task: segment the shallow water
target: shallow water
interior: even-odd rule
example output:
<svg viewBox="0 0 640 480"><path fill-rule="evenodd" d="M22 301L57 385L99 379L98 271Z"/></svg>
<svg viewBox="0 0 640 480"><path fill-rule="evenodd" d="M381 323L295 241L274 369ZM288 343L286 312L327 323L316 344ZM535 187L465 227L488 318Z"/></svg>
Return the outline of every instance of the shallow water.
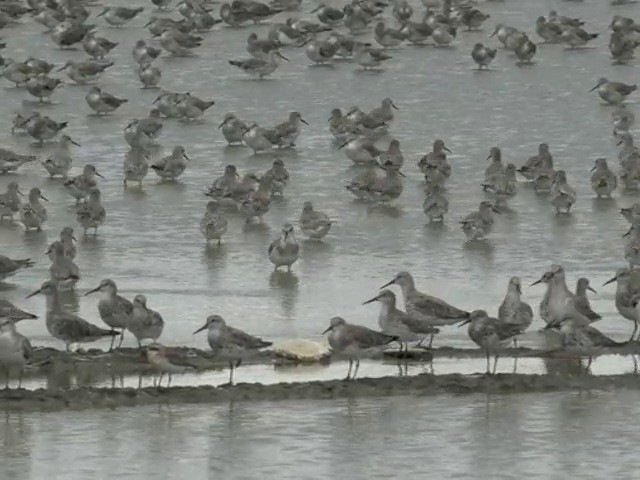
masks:
<svg viewBox="0 0 640 480"><path fill-rule="evenodd" d="M596 94L587 92L601 75L633 84L637 66L610 66L605 30L613 13L637 17L638 7L615 8L596 0L575 3L511 0L482 6L491 16L487 30L500 21L532 32L534 18L555 8L562 14L588 18L588 30L602 33L590 49L570 53L557 46L540 46L534 67L517 68L513 57L501 50L489 73L476 73L469 55L473 43L486 40L488 32L461 32L453 49L406 47L395 51L384 73L363 73L347 62L331 68L310 68L302 50L286 50L290 63L283 64L270 80L255 82L227 64L228 59L246 57L243 44L250 30L263 35L268 27L234 30L219 27L207 35L195 59L161 59L162 87L217 100L202 122L190 126L167 120L161 141L166 151L182 143L193 160L179 183L158 185L152 171L141 189L122 189L123 128L131 119L145 114L158 92L140 90L129 53L134 41L149 35L140 31L150 12L123 29L104 28L98 18L99 33L121 43L112 56L116 63L99 81L103 88L130 101L110 118L94 118L83 100L87 87L67 85L53 96L54 105L41 107L45 114L71 123L66 132L78 141L73 174L91 161L107 179L100 182L108 218L98 238L81 239L77 261L81 269L80 294L110 276L128 298L142 291L167 320L163 343L206 346L205 336L191 336L209 313L220 313L232 324L272 340L299 337L319 339L330 317L338 314L354 322L376 327L377 308L360 306L401 269L411 269L420 288L466 309L483 308L495 315L510 276L519 274L528 285L552 262L564 263L570 282L587 275L599 293L591 298L594 309L605 317L598 327L618 340L628 337L632 327L615 313L614 287L599 287L623 262L621 236L627 226L616 210L638 199L621 194L611 201L594 201L588 179L594 158L605 155L617 167L610 125L611 108L601 105ZM637 392L443 397L159 407L47 414L8 413L0 424L0 478L148 478L205 477L255 478L257 471L266 478L384 478L431 473L434 478L627 478L638 468L635 449L638 432L629 419L637 416ZM247 228L234 216L222 248L206 248L197 227L207 199L201 193L228 163L261 173L271 166L273 155L253 156L244 148L227 148L216 127L228 110L267 126L282 121L291 110L299 110L308 122L295 152L281 152L292 178L284 199L273 201L265 226ZM343 154L332 148L326 121L332 107L373 109L387 95L400 107L391 133L400 140L407 164L405 191L393 209L374 209L355 203L343 188L355 171ZM536 151L539 142L549 142L557 167L565 169L579 196L571 217L556 217L547 202L524 185L510 204L516 213L499 217L489 242L476 247L465 246L456 220L476 207L483 196L479 188L490 146L501 146L504 160L520 164ZM37 259L38 265L1 286L3 296L36 313L44 314L44 298L22 299L48 277L45 250L63 226L76 224L72 202L58 182L44 179L44 169L35 164L15 176L0 177L0 190L16 178L24 191L38 185L51 201L45 232L25 234L20 226L0 225L1 253ZM265 249L285 221L296 220L306 199L338 221L323 244L306 244L292 275L273 273ZM441 136L451 149L450 216L443 227L425 226L417 160ZM44 56L57 62L84 58L84 51L58 51L38 25L31 23L2 31L9 57ZM5 146L45 156L48 150L30 147L28 137L9 138L11 114L37 107L25 91L12 89L2 80L0 135ZM239 381L274 381L340 377L347 366L277 371L265 366L240 368ZM482 371L485 360L435 360L436 373ZM594 361L594 374L631 370L630 358L610 356ZM61 346L48 336L42 321L21 323L20 329L37 344ZM436 339L442 345L472 347L463 329L448 328ZM68 301L84 317L99 324L95 298L81 297ZM174 384L225 382L226 371L197 376L174 376ZM395 364L363 363L361 375L393 374ZM543 287L524 288L527 300L537 307ZM521 361L523 372L541 372L539 360ZM538 335L527 334L523 344L538 344ZM510 372L512 360L502 360L499 369Z"/></svg>
<svg viewBox="0 0 640 480"><path fill-rule="evenodd" d="M332 315L341 315L351 321L376 327L377 306L360 306L401 268L413 271L418 287L465 309L484 308L495 315L510 275L520 275L526 285L537 278L551 261L564 263L571 283L579 276L588 276L600 292L592 298L594 309L606 317L599 326L618 340L629 335L631 325L617 316L613 301L614 287L598 287L623 263L621 235L627 228L617 209L636 200L626 195L602 202L594 200L587 178L595 156L608 156L614 168L616 151L609 127L611 108L600 105L598 96L586 92L604 72L620 81L632 81L637 67L611 67L604 34L593 43L596 48L578 52L565 51L559 46L541 46L533 67L517 68L513 58L501 50L491 72L475 73L468 51L474 42L486 39L487 32L462 32L452 49L406 47L395 51L385 72L367 75L346 62L331 68L312 68L302 50L286 50L290 59L266 82L252 81L226 63L228 58L244 57L244 41L249 29L219 28L207 35L197 57L189 59L162 58L163 87L217 100L202 122L191 126L168 120L160 141L167 151L180 142L193 160L178 184L159 184L151 171L142 188L122 189L122 163L126 149L121 130L132 118L144 115L158 91L139 89L129 53L134 40L148 35L138 29L147 19L148 11L128 29L99 28L100 33L120 43L113 56L117 64L100 79L102 88L131 100L115 114L106 118L91 117L83 97L88 87L65 85L41 111L57 119L70 121L68 132L83 146L75 150L74 174L91 161L107 179L100 182L108 218L98 237L81 239L77 261L83 274L77 290L82 293L106 277L114 278L126 297L144 291L151 307L161 312L166 321L164 343L206 346L205 334L194 338L191 333L213 312L221 314L232 324L272 340L294 337L318 338ZM299 110L309 122L294 151L281 153L293 177L284 199L274 201L263 226L246 227L234 216L222 247L206 248L197 227L207 199L200 193L231 162L241 170L266 171L274 156L252 156L245 148L226 148L216 127L225 111L269 125L282 120L290 110ZM368 110L389 95L400 108L391 133L400 139L407 164L405 192L392 209L374 209L354 202L343 187L354 172L344 155L332 149L326 122L331 107L357 104ZM505 160L521 164L543 141L550 144L557 166L565 168L580 197L570 217L556 217L547 202L524 185L510 204L516 213L500 217L488 243L465 247L456 220L474 208L483 197L480 187L489 146L500 145ZM45 232L25 234L21 226L0 226L4 254L37 259L37 266L13 278L2 294L25 308L44 314L44 298L23 299L48 277L45 250L64 225L75 225L73 202L57 181L46 180L41 166L35 164L18 175L0 177L0 189L15 178L25 191L37 185L51 201ZM304 200L311 200L338 221L323 244L304 243L302 257L291 275L273 272L265 250L284 222L297 219ZM453 151L449 218L443 227L426 226L421 207L423 195L415 162L436 137L444 138ZM57 62L83 58L84 51L58 51L31 21L4 34L8 56L43 55ZM489 26L502 21L530 30L535 16L559 5L555 2L510 1L482 7L493 16ZM26 91L9 88L4 81L1 131L10 147L43 155L48 152L29 146L29 137L8 138L11 112L35 108ZM586 17L591 30L604 32L614 8L596 1L578 5L562 4L561 12ZM82 297L68 301L86 319L100 323L94 297ZM23 323L20 329L38 344L55 345L40 322ZM437 339L442 345L470 346L464 329L449 328ZM536 307L543 293L543 287L525 288L525 297Z"/></svg>
<svg viewBox="0 0 640 480"><path fill-rule="evenodd" d="M160 406L51 414L29 413L8 413L0 417L1 458L0 477L17 479L38 478L84 479L89 478L225 478L242 479L257 478L313 479L324 478L402 478L406 476L473 479L632 478L639 465L635 447L640 439L632 419L638 415L636 392L599 393L574 394L494 395L407 397L329 401L239 403L199 406Z"/></svg>

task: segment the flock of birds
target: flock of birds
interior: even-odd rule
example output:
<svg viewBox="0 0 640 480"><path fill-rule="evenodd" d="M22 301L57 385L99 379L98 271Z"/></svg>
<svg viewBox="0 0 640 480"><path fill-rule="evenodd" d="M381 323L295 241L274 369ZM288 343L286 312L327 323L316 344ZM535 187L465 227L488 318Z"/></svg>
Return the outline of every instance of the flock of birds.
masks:
<svg viewBox="0 0 640 480"><path fill-rule="evenodd" d="M314 64L328 64L347 59L365 70L376 69L393 60L391 51L405 44L451 47L459 30L480 30L490 17L470 1L422 0L426 9L422 15L405 0L353 0L342 8L321 4L312 10L318 23L289 16L283 23L273 23L265 39L253 32L247 36L247 58L228 61L230 65L260 79L275 73L286 47L300 47ZM520 278L512 277L496 318L484 310L464 311L417 290L411 274L402 271L369 302L380 302L379 332L333 317L326 331L331 350L349 357L348 379L356 376L361 355L396 341L403 351L408 343L431 344L442 327L468 324L468 336L486 352L488 373L492 354L495 368L501 347L529 329L535 314L522 297ZM0 5L0 34L29 19L42 24L61 50L81 45L88 58L57 65L33 56L23 60L0 56L1 76L45 105L65 82L52 74L64 71L72 83L89 86L83 99L96 116L107 116L129 101L99 88L100 76L114 65L108 54L120 45L96 34L96 24L87 23L94 13L111 27L123 27L144 12L146 8L109 7L93 12L91 3L83 0L1 0ZM145 295L138 295L131 301L119 295L115 281L107 279L84 294L101 293L97 311L107 328L98 327L64 308L59 293L74 289L81 276L74 259L77 253L73 228L68 225L46 251L51 261L50 278L29 296L41 294L46 297L46 327L50 335L69 346L110 337L112 349L128 330L144 349L148 361L163 373L184 372L184 360L175 350L157 343L165 327L162 315L148 307ZM356 106L332 109L327 125L337 148L360 169L345 189L361 202L389 205L403 195L405 162L400 143L388 133L400 110L391 98L383 98L379 106L368 112ZM154 62L163 54L188 58L201 46L201 35L222 22L231 28L258 23L301 9L301 0L274 0L268 4L252 0L236 0L221 5L216 19L206 0L184 0L175 6L183 19L161 16L172 0L152 0L157 10L145 24L152 38L137 40L131 50L142 89L158 88L163 74ZM568 216L577 198L564 170L555 168L549 145L541 143L538 152L521 165L503 164L500 147L490 147L482 188L487 198L458 223L467 242L483 242L491 233L495 215L509 211L508 200L518 193L519 175L540 195L548 195L554 211ZM123 186L141 185L151 169L161 181L177 182L191 161L184 146L176 145L168 156L155 155L166 119L179 119L186 123L199 121L216 102L188 93L161 90L146 117L131 120L122 133L130 149L123 160ZM12 135L29 135L40 145L56 141L53 151L40 161L43 172L57 179L76 204L76 219L84 233L96 234L107 218L98 182L101 175L93 164L84 164L81 175L72 175L74 139L63 133L68 124L35 111L18 113L13 120ZM227 215L239 215L247 222L263 221L274 196L283 196L291 179L283 160L276 156L271 168L261 176L249 171L242 176L235 165L229 165L204 193L209 198L199 226L205 241L220 244L228 229ZM592 311L586 294L591 288L587 279L579 279L575 293L567 287L563 267L554 264L536 283L546 283L548 289L539 309L548 329L559 330L563 347L590 357L600 348L619 345L591 325L601 317ZM629 132L636 118L624 102L638 87L600 77L593 88L605 103L612 105L613 134L619 138L619 168L616 174L604 158L596 158L590 182L596 197L611 197L617 189L636 190L640 181L640 155ZM257 154L295 148L306 122L300 112L294 111L270 128L240 118L232 112L225 114L218 128L229 145L244 145ZM630 268L619 269L611 281L617 282L616 307L621 315L635 323L631 342L638 331L640 284L635 267L640 264L640 206L640 202L621 211L630 224L623 251ZM447 183L453 172L446 154L451 152L442 139L434 139L433 148L419 159L417 167L425 179L423 211L430 222L444 222L448 213ZM272 344L228 325L220 315L211 315L196 333L207 329L210 348L230 365L230 377L245 356ZM0 222L19 220L27 230L43 230L48 218L45 194L36 186L29 191L25 202L18 181L11 181L0 198ZM38 317L0 299L0 367L15 368L22 370L31 358L31 345L14 325L20 320ZM545 44L563 44L570 50L586 47L599 34L587 32L581 19L562 16L553 11L535 21L535 32ZM640 42L640 23L617 14L611 19L609 50L614 63L630 62ZM497 24L490 35L517 58L518 66L533 66L538 47L526 33L504 24ZM286 223L265 252L275 269L291 269L301 254L293 223ZM330 233L334 221L307 200L297 222L303 235L319 242ZM38 159L3 147L0 151L0 174L12 174ZM480 71L489 69L499 49L477 42L469 55ZM0 281L34 265L31 260L0 256ZM406 312L398 309L391 284L401 287Z"/></svg>

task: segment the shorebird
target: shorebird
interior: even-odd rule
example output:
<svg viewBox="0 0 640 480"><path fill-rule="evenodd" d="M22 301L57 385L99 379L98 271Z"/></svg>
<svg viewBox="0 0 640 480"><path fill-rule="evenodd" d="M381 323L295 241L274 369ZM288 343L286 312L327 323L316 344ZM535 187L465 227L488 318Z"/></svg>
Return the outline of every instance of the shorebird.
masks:
<svg viewBox="0 0 640 480"><path fill-rule="evenodd" d="M300 112L291 112L287 121L279 124L271 130L273 138L277 141L271 141L279 147L295 147L295 143L301 132L301 123L308 124L301 116Z"/></svg>
<svg viewBox="0 0 640 480"><path fill-rule="evenodd" d="M95 86L90 89L85 98L87 103L91 109L95 111L98 116L106 113L111 113L129 100L118 98L108 93L103 92L99 87Z"/></svg>
<svg viewBox="0 0 640 480"><path fill-rule="evenodd" d="M494 60L497 54L497 50L486 47L481 43L476 43L473 48L471 53L471 57L478 66L478 70L480 70L484 67L488 69L489 64Z"/></svg>
<svg viewBox="0 0 640 480"><path fill-rule="evenodd" d="M371 330L366 327L347 323L342 317L332 317L329 326L322 334L329 333L328 340L332 354L341 354L347 356L349 361L349 367L346 380L355 380L359 367L361 358L371 351L378 350L390 343L398 340L398 336L393 336ZM355 360L355 369L352 376L351 373L354 362Z"/></svg>
<svg viewBox="0 0 640 480"><path fill-rule="evenodd" d="M569 49L573 49L586 46L588 42L598 37L600 35L597 33L590 34L580 27L568 27L563 29L561 36L561 41L569 45Z"/></svg>
<svg viewBox="0 0 640 480"><path fill-rule="evenodd" d="M377 43L381 45L384 48L395 47L401 44L405 40L405 36L401 30L388 27L385 25L384 21L379 21L376 25L374 29L374 37Z"/></svg>
<svg viewBox="0 0 640 480"><path fill-rule="evenodd" d="M138 77L142 84L145 89L157 88L160 82L162 75L161 70L157 67L153 66L149 63L142 63L137 70Z"/></svg>
<svg viewBox="0 0 640 480"><path fill-rule="evenodd" d="M111 26L120 27L124 25L130 21L143 11L143 7L134 8L120 7L105 7L103 11L97 15L99 17L104 16L105 21Z"/></svg>
<svg viewBox="0 0 640 480"><path fill-rule="evenodd" d="M275 50L268 53L266 59L253 58L242 60L230 60L228 61L230 65L238 67L246 73L250 75L256 75L259 79L263 79L273 73L279 67L276 58L280 58L286 61L290 61L278 51Z"/></svg>
<svg viewBox="0 0 640 480"><path fill-rule="evenodd" d="M401 289L404 298L405 310L410 315L427 322L434 326L442 326L453 325L469 317L469 313L463 310L459 309L436 297L431 296L421 292L416 289L412 275L408 272L400 272L392 280L381 287L381 289L394 284L398 285Z"/></svg>
<svg viewBox="0 0 640 480"><path fill-rule="evenodd" d="M242 141L253 150L254 154L264 151L268 151L272 149L274 145L267 129L262 128L254 123L247 128L242 137Z"/></svg>
<svg viewBox="0 0 640 480"><path fill-rule="evenodd" d="M600 97L607 103L613 105L619 105L632 93L637 90L637 85L632 85L619 82L613 82L601 76L596 85L589 91L597 90Z"/></svg>
<svg viewBox="0 0 640 480"><path fill-rule="evenodd" d="M515 325L500 322L497 318L489 317L486 311L482 310L473 310L467 319L462 322L459 326L469 325L468 330L468 334L472 341L478 345L485 353L487 365L486 374L495 374L500 351L505 343L510 340L516 335L520 333L520 325ZM490 358L493 353L494 359L493 369L490 368Z"/></svg>
<svg viewBox="0 0 640 480"><path fill-rule="evenodd" d="M534 180L538 176L540 172L553 171L553 159L549 151L549 146L545 143L541 143L538 148L538 154L529 158L521 168L517 170L520 174L528 180Z"/></svg>
<svg viewBox="0 0 640 480"><path fill-rule="evenodd" d="M47 300L46 315L46 326L49 333L55 338L64 342L66 351L70 351L70 345L74 343L84 343L96 341L104 337L119 335L116 331L102 329L90 323L78 316L64 309L60 301L59 296L58 289L54 283L47 281L42 284L40 288L27 296L29 298L39 294L45 295Z"/></svg>
<svg viewBox="0 0 640 480"><path fill-rule="evenodd" d="M302 212L299 221L301 232L313 240L320 240L328 234L332 226L332 222L329 217L329 216L322 212L315 210L311 201L304 202Z"/></svg>
<svg viewBox="0 0 640 480"><path fill-rule="evenodd" d="M132 53L133 58L140 66L144 65L148 65L161 54L161 50L152 46L148 46L144 40L138 40L135 44Z"/></svg>
<svg viewBox="0 0 640 480"><path fill-rule="evenodd" d="M370 43L355 42L354 44L353 51L354 61L363 67L364 70L372 70L380 66L383 62L392 58L391 56L387 54L384 50L373 48Z"/></svg>
<svg viewBox="0 0 640 480"><path fill-rule="evenodd" d="M102 73L109 68L114 65L114 61L96 60L88 60L80 62L69 60L57 71L67 70L67 74L69 78L79 85L83 85L97 81Z"/></svg>
<svg viewBox="0 0 640 480"><path fill-rule="evenodd" d="M229 385L233 385L233 377L234 369L238 368L246 356L252 353L271 346L272 342L265 341L236 328L228 326L223 318L219 315L211 315L206 318L205 324L194 332L194 335L204 330L208 330L207 340L215 356L223 360L228 361L230 370Z"/></svg>
<svg viewBox="0 0 640 480"><path fill-rule="evenodd" d="M47 213L46 209L40 200L48 201L46 197L43 195L38 187L35 187L30 190L28 197L28 202L22 205L20 212L20 218L26 230L34 229L41 232L43 223L47 221Z"/></svg>
<svg viewBox="0 0 640 480"><path fill-rule="evenodd" d="M198 119L203 115L205 111L215 104L215 100L206 101L188 93L186 93L177 104L176 107L180 116L187 121Z"/></svg>
<svg viewBox="0 0 640 480"><path fill-rule="evenodd" d="M83 44L83 49L88 55L95 59L102 59L112 50L120 44L116 42L112 42L105 38L97 36L94 32L90 32L84 37Z"/></svg>
<svg viewBox="0 0 640 480"><path fill-rule="evenodd" d="M13 221L13 215L19 212L22 204L20 197L24 195L20 190L17 182L11 181L7 186L7 191L0 195L0 223L5 217L9 217L11 222Z"/></svg>
<svg viewBox="0 0 640 480"><path fill-rule="evenodd" d="M552 204L558 214L563 213L569 214L571 209L577 198L576 191L568 184L565 170L559 170L555 172L555 176L551 193L553 197L551 201Z"/></svg>
<svg viewBox="0 0 640 480"><path fill-rule="evenodd" d="M242 144L244 133L248 130L248 126L233 113L231 112L226 114L223 121L218 127L222 132L225 139L229 145Z"/></svg>
<svg viewBox="0 0 640 480"><path fill-rule="evenodd" d="M208 245L212 240L216 240L219 246L221 243L221 237L227 232L228 221L221 215L219 213L220 206L218 201L212 200L207 203L206 211L200 223L200 230Z"/></svg>
<svg viewBox="0 0 640 480"><path fill-rule="evenodd" d="M271 168L265 172L265 176L271 177L271 192L272 196L276 194L283 195L285 189L288 184L289 180L289 173L284 164L283 160L279 158L276 158L273 163Z"/></svg>
<svg viewBox="0 0 640 480"><path fill-rule="evenodd" d="M49 247L45 254L51 258L52 262L49 268L50 277L50 281L61 290L73 289L80 278L80 271L76 264L69 258L65 256L65 251L62 242L58 241L54 241Z"/></svg>
<svg viewBox="0 0 640 480"><path fill-rule="evenodd" d="M310 12L311 14L315 13L319 21L325 24L333 27L341 24L343 20L345 15L344 11L338 8L322 3L315 8Z"/></svg>
<svg viewBox="0 0 640 480"><path fill-rule="evenodd" d="M78 206L76 216L78 223L83 227L85 237L87 235L87 231L92 228L94 229L94 235L97 235L98 229L104 222L106 217L106 213L105 209L102 205L100 200L101 194L100 190L96 187L93 187L90 191L88 200L85 204Z"/></svg>
<svg viewBox="0 0 640 480"><path fill-rule="evenodd" d="M561 26L555 23L549 21L543 16L539 16L536 21L536 26L535 30L538 36L539 36L545 41L542 43L560 43L561 40L562 30Z"/></svg>
<svg viewBox="0 0 640 480"><path fill-rule="evenodd" d="M531 64L533 58L537 52L537 48L536 44L531 41L526 34L523 33L519 38L514 50L515 55L518 59L517 65L521 66L527 64Z"/></svg>
<svg viewBox="0 0 640 480"><path fill-rule="evenodd" d="M63 245L63 255L71 260L75 258L77 251L75 244L76 240L73 229L72 227L67 226L62 229L60 233L60 238L59 242ZM55 254L53 246L53 242L49 248L50 252L49 257L52 262Z"/></svg>
<svg viewBox="0 0 640 480"><path fill-rule="evenodd" d="M0 148L0 175L17 171L17 169L26 164L32 162L36 160L36 156L30 155L23 155L19 154L7 149Z"/></svg>
<svg viewBox="0 0 640 480"><path fill-rule="evenodd" d="M239 184L237 169L235 165L227 165L224 170L224 174L221 176L215 179L211 186L205 194L205 195L213 198L220 202L225 197L230 194L235 187ZM233 199L229 198L231 204L235 206L235 202Z"/></svg>
<svg viewBox="0 0 640 480"><path fill-rule="evenodd" d="M588 278L581 277L577 281L574 299L576 309L592 321L600 320L602 317L592 310L590 303L587 297L587 290L597 294L597 292L590 286Z"/></svg>
<svg viewBox="0 0 640 480"><path fill-rule="evenodd" d="M96 292L100 292L102 296L98 303L98 310L101 318L105 324L113 330L120 330L120 339L117 349L122 345L125 328L127 328L133 312L133 303L118 294L118 290L115 282L110 279L105 279L95 288L85 292L84 297ZM109 351L113 350L115 339L115 335L112 339Z"/></svg>
<svg viewBox="0 0 640 480"><path fill-rule="evenodd" d="M378 323L382 333L392 336L396 336L402 352L403 343L406 351L408 348L408 342L418 342L418 346L429 336L429 343L428 348L431 348L434 337L441 331L432 325L431 322L424 319L412 316L400 310L396 306L396 295L390 290L384 289L375 297L362 303L365 305L377 301L381 304L380 312L378 318Z"/></svg>
<svg viewBox="0 0 640 480"><path fill-rule="evenodd" d="M631 282L631 271L627 268L620 268L616 270L616 275L603 284L604 286L617 281L615 300L616 309L621 316L630 321L634 322L634 328L629 341L633 341L637 331L640 320L636 307L640 292Z"/></svg>
<svg viewBox="0 0 640 480"><path fill-rule="evenodd" d="M32 319L36 319L39 317L37 315L27 312L17 307L9 301L5 299L0 299L0 319L6 319L16 323L22 320Z"/></svg>
<svg viewBox="0 0 640 480"><path fill-rule="evenodd" d="M500 323L505 326L505 329L514 331L514 345L517 349L517 340L515 336L525 332L529 327L533 321L533 312L529 304L521 300L522 289L521 282L519 277L512 277L509 282L506 294L504 299L498 310L498 319Z"/></svg>
<svg viewBox="0 0 640 480"><path fill-rule="evenodd" d="M269 244L268 253L269 260L274 264L274 270L277 270L281 266L286 266L290 273L292 264L298 260L299 256L299 244L295 237L294 229L292 225L287 222L283 227L281 236Z"/></svg>
<svg viewBox="0 0 640 480"><path fill-rule="evenodd" d="M75 176L64 182L64 186L68 193L76 199L76 204L80 203L81 200L85 200L89 195L91 190L97 187L96 177L105 178L96 170L95 166L91 164L87 164L83 168L82 174Z"/></svg>
<svg viewBox="0 0 640 480"><path fill-rule="evenodd" d="M38 141L39 145L43 145L44 141L54 138L57 134L67 126L69 122L57 122L47 116L43 116L38 112L34 112L28 119L26 123L26 128L29 135Z"/></svg>
<svg viewBox="0 0 640 480"><path fill-rule="evenodd" d="M183 146L175 146L172 151L171 155L162 158L150 166L154 171L162 180L175 181L184 171L186 169L187 163L190 159L186 154Z"/></svg>
<svg viewBox="0 0 640 480"><path fill-rule="evenodd" d="M196 371L196 366L191 363L188 355L176 348L168 347L155 343L144 348L144 356L148 363L156 370L160 372L157 386L161 388L162 377L167 373L167 389L171 384L172 374L177 373L177 374L193 372ZM156 385L154 378L154 386Z"/></svg>
<svg viewBox="0 0 640 480"><path fill-rule="evenodd" d="M140 348L142 339L151 339L154 344L162 334L164 327L164 321L160 313L147 307L147 301L146 296L139 294L134 297L132 306L133 308L127 322L126 327L136 338Z"/></svg>
<svg viewBox="0 0 640 480"><path fill-rule="evenodd" d="M590 170L593 172L590 179L592 188L598 197L611 197L612 193L617 187L617 175L609 168L605 158L597 158L594 167Z"/></svg>
<svg viewBox="0 0 640 480"><path fill-rule="evenodd" d="M37 98L41 103L45 101L50 102L50 98L58 87L64 84L60 79L49 77L45 75L30 78L25 85L29 94Z"/></svg>
<svg viewBox="0 0 640 480"><path fill-rule="evenodd" d="M0 366L5 370L6 378L5 388L9 388L10 373L12 368L19 368L18 389L21 389L23 372L24 367L31 362L32 354L32 348L28 339L24 336L17 332L14 321L6 318L0 318Z"/></svg>
<svg viewBox="0 0 640 480"><path fill-rule="evenodd" d="M21 270L29 268L36 264L30 258L24 259L12 259L4 255L0 255L0 281L3 281L19 272Z"/></svg>
<svg viewBox="0 0 640 480"><path fill-rule="evenodd" d="M474 240L483 240L491 233L494 223L493 214L494 212L500 214L500 212L491 201L481 201L478 211L473 212L464 217L460 222L462 230L469 241Z"/></svg>
<svg viewBox="0 0 640 480"><path fill-rule="evenodd" d="M449 212L449 202L444 193L444 185L437 183L435 184L428 184L428 188L424 190L428 193L427 194L423 203L422 207L425 214L429 219L430 222L444 222L444 216Z"/></svg>
<svg viewBox="0 0 640 480"><path fill-rule="evenodd" d="M138 182L139 187L142 188L142 181L146 176L149 170L148 157L146 153L141 149L137 148L133 148L126 153L123 166L124 172L123 184L126 189L128 182Z"/></svg>
<svg viewBox="0 0 640 480"><path fill-rule="evenodd" d="M71 168L73 160L70 153L70 146L73 145L80 146L80 144L76 142L68 135L62 135L54 151L42 164L52 178L57 175L63 178L66 178L68 173Z"/></svg>

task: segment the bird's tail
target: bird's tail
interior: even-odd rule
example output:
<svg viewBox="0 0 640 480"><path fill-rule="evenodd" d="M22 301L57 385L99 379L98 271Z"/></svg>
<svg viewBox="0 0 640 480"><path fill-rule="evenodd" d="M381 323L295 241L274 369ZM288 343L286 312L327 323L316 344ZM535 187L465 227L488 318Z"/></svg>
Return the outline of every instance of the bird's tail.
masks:
<svg viewBox="0 0 640 480"><path fill-rule="evenodd" d="M242 68L242 63L239 61L230 60L227 62L231 65Z"/></svg>
<svg viewBox="0 0 640 480"><path fill-rule="evenodd" d="M35 262L34 262L29 258L26 259L14 260L15 263L19 265L19 267L24 269L29 268L35 265Z"/></svg>

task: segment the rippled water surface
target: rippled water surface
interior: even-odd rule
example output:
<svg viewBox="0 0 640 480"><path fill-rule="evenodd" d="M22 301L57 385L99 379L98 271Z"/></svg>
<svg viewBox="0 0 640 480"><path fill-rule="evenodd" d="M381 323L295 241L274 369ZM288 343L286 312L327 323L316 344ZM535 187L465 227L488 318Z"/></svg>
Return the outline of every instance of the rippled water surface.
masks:
<svg viewBox="0 0 640 480"><path fill-rule="evenodd" d="M484 308L495 314L510 276L520 275L526 285L537 279L550 262L563 262L572 284L578 276L588 276L598 291L592 307L606 318L598 326L618 340L628 336L632 327L615 314L614 287L599 287L623 262L621 236L627 226L616 210L637 200L626 194L609 201L595 201L587 179L595 157L604 156L617 166L610 124L611 109L587 92L601 75L632 84L638 74L636 65L611 67L605 31L613 13L637 17L638 7L613 8L602 0L579 2L509 0L481 6L492 17L485 32L461 32L452 49L406 47L394 51L384 73L363 73L347 62L331 68L312 68L302 50L286 50L287 62L269 80L255 82L227 64L227 59L245 58L244 43L250 30L265 35L267 26L237 30L215 27L194 59L161 58L162 87L217 100L202 122L193 125L167 120L161 140L165 152L182 143L193 160L178 184L159 184L151 172L142 189L122 189L123 129L133 118L145 115L158 92L139 90L130 53L150 12L123 29L106 28L98 18L99 33L120 43L113 56L117 64L100 79L103 88L130 101L109 118L93 118L83 98L88 87L65 85L41 111L70 125L67 132L83 146L74 151L74 174L91 161L106 178L100 182L108 218L98 237L81 239L77 261L81 270L80 294L110 276L129 298L142 291L166 320L164 343L206 347L205 336L191 336L209 313L220 313L233 325L275 341L295 337L319 339L331 316L339 314L354 322L376 327L377 307L360 305L402 268L412 271L420 288L466 309ZM637 393L620 393L377 399L373 400L158 407L50 414L6 414L0 421L0 478L257 478L396 478L406 475L439 478L632 478L637 466ZM273 155L252 156L246 148L227 148L216 126L228 110L266 126L282 121L295 109L309 122L294 152L281 152L293 179L283 199L274 200L263 226L247 227L233 216L222 248L206 248L198 228L206 200L202 192L229 162L246 171L264 172L273 162ZM333 107L373 109L388 95L400 109L390 133L400 140L406 161L406 189L393 208L375 209L354 202L344 186L356 172L342 153L332 148L326 121ZM499 217L489 242L476 247L465 246L456 221L483 200L480 186L490 146L501 146L504 160L518 165L535 153L539 142L549 142L557 167L565 169L579 196L571 217L556 217L547 201L523 185L510 204L514 213ZM37 185L49 199L49 220L43 233L25 233L20 225L0 225L1 254L36 259L38 265L1 287L3 296L30 310L44 315L44 298L23 299L48 277L45 250L64 225L75 224L73 203L58 181L47 180L39 164L0 179L0 190L15 178L24 191ZM513 57L501 50L489 73L475 73L469 53L475 41L487 41L489 27L501 21L532 33L535 18L555 8L564 14L586 18L588 30L602 33L590 49L571 53L558 46L540 46L534 67L517 68ZM338 221L324 243L305 243L293 274L274 274L265 250L284 222L297 219L306 199ZM421 177L414 164L438 136L453 150L449 217L442 227L425 226ZM84 58L84 51L59 51L32 21L2 32L9 57L44 56L57 63ZM23 92L1 81L0 130L3 146L44 156L48 151L30 146L28 137L9 137L11 114L40 108ZM20 324L35 345L59 345L48 336L42 321ZM67 305L98 324L95 298L79 297ZM438 337L441 344L472 347L463 329L451 328ZM595 361L595 371L628 370L627 358ZM485 367L481 359L476 367L436 363L440 371L476 371ZM343 376L343 369L333 368L307 371L318 378ZM244 380L259 380L270 369L250 366ZM525 288L525 298L537 306L544 289ZM531 333L524 342L537 343L538 336Z"/></svg>
<svg viewBox="0 0 640 480"><path fill-rule="evenodd" d="M365 400L245 403L199 406L158 406L141 408L49 414L11 413L0 416L0 477L17 479L42 478L86 479L91 478L194 478L279 478L290 479L349 478L434 478L491 479L633 478L640 465L637 456L638 431L632 419L638 416L637 392L616 393L548 394L498 396L424 397L402 397Z"/></svg>

